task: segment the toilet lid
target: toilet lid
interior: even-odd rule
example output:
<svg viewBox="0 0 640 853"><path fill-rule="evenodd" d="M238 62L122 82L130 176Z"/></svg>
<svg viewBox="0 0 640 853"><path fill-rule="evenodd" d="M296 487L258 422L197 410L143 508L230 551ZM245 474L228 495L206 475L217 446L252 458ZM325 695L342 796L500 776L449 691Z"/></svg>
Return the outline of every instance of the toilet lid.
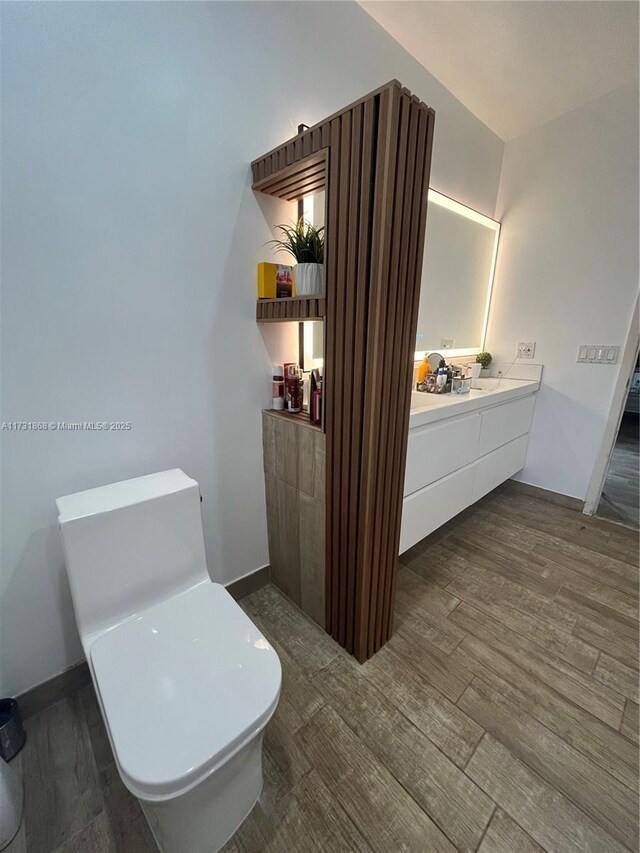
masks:
<svg viewBox="0 0 640 853"><path fill-rule="evenodd" d="M281 681L281 666L276 652L222 586L207 581L180 595L152 607L102 634L90 648L91 661L114 752L125 782L134 794L161 799L193 786L266 724L277 704Z"/></svg>

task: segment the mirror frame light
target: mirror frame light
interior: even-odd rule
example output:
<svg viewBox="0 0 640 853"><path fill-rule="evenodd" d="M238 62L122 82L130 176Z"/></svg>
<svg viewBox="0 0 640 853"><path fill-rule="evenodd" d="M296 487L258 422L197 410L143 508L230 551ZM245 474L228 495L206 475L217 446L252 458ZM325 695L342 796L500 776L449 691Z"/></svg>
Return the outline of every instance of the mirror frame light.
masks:
<svg viewBox="0 0 640 853"><path fill-rule="evenodd" d="M414 361L423 360L425 354L435 351L454 357L460 357L476 355L484 349L491 303L501 224L494 220L457 201L430 188L428 192L428 202L436 204L482 225L495 232L494 242L487 286L487 293L486 297L480 344L476 347L464 348L441 348L437 350L423 350L414 352Z"/></svg>

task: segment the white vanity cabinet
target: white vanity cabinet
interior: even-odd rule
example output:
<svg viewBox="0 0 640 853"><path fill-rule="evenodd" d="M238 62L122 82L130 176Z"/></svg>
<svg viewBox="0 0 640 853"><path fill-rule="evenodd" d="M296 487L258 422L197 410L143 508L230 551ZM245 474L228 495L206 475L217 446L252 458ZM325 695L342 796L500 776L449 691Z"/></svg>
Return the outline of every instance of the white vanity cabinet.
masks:
<svg viewBox="0 0 640 853"><path fill-rule="evenodd" d="M518 383L518 388L497 386L496 392L456 400L450 393L451 401L436 401L417 411L412 410L407 453L400 549L402 553L524 467L537 390L540 383Z"/></svg>

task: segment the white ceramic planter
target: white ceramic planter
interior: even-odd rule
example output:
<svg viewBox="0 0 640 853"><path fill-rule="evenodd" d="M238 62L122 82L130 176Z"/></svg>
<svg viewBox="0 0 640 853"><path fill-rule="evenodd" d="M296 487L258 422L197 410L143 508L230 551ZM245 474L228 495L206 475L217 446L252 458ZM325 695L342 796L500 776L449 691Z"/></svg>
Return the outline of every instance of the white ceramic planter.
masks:
<svg viewBox="0 0 640 853"><path fill-rule="evenodd" d="M294 266L294 270L295 290L296 296L325 296L325 272L323 264L307 263L301 263Z"/></svg>

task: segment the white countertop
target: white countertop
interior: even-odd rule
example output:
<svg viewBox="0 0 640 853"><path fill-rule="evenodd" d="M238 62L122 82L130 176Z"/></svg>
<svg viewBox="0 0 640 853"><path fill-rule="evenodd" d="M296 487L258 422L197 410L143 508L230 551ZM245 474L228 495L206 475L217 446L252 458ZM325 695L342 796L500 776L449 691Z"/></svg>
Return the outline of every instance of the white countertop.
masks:
<svg viewBox="0 0 640 853"><path fill-rule="evenodd" d="M499 404L534 393L540 388L540 380L534 380L499 378L480 378L473 383L481 386L479 390L473 389L467 394L448 393L438 394L412 391L411 398L409 430L440 420Z"/></svg>

